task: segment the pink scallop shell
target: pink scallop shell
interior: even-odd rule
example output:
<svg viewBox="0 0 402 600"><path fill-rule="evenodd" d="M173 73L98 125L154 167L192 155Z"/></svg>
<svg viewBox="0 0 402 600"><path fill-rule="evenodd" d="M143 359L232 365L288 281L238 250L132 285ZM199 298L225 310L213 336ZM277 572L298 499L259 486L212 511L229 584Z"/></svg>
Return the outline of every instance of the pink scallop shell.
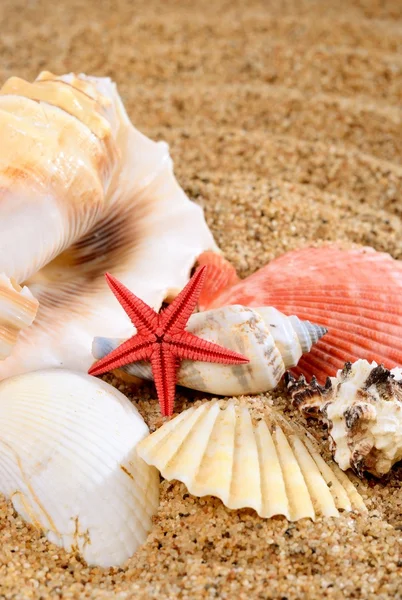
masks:
<svg viewBox="0 0 402 600"><path fill-rule="evenodd" d="M360 359L373 360L389 368L402 364L402 262L395 260L389 255L367 247L347 250L332 245L319 248L307 248L286 253L247 278L234 283L233 267L221 259L219 284L218 289L206 288L201 298L201 309L233 304L241 304L254 307L271 305L288 315L294 314L299 317L327 327L328 333L300 361L294 372L310 377L314 374L321 383L328 376L333 376L346 362ZM218 269L215 258L214 270ZM207 264L208 259L199 261Z"/></svg>

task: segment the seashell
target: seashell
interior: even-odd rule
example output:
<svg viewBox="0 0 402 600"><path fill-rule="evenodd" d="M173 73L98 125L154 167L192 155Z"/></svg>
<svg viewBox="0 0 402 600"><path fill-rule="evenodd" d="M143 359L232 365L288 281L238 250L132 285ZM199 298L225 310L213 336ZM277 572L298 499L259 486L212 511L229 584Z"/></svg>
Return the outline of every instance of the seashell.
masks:
<svg viewBox="0 0 402 600"><path fill-rule="evenodd" d="M338 371L336 377L328 378L324 387L319 385L314 378L309 385L303 376L297 381L291 376L287 375L287 386L292 398L292 404L300 409L304 415L319 418L329 429L331 450L335 460L344 471L351 467L360 477L366 470L379 478L388 473L394 464L402 459L402 368L396 368L389 370L374 362L370 363L364 359L353 363L346 363L343 369Z"/></svg>
<svg viewBox="0 0 402 600"><path fill-rule="evenodd" d="M361 358L383 364L390 369L396 364L402 364L402 306L400 298L402 291L402 262L395 260L390 256L365 247L343 250L334 244L318 248L306 248L286 253L244 280L234 284L233 268L222 257L214 258L207 252L199 258L200 264L212 263L213 271L221 270L217 296L214 288L208 288L208 280L200 298L200 307L204 309L238 303L247 306L272 305L285 314L295 314L300 318L316 322L327 328L328 332L300 362L293 372L298 375L302 373L310 379L314 374L320 383L324 383L327 376L333 376L347 361L354 362Z"/></svg>
<svg viewBox="0 0 402 600"><path fill-rule="evenodd" d="M11 354L12 349L16 342L19 332L32 324L35 318L38 306L38 302L32 295L28 288L19 286L15 281L12 281L3 274L0 273L0 360L3 360Z"/></svg>
<svg viewBox="0 0 402 600"><path fill-rule="evenodd" d="M187 329L195 335L247 356L250 362L244 365L226 365L195 361L183 361L178 372L178 384L186 387L219 395L237 395L263 392L275 388L287 368L296 365L302 354L309 351L326 330L307 321L300 321L296 316L287 317L274 308L268 307L253 309L237 305L194 314L190 318ZM105 338L94 338L93 354L96 359L100 359L125 341L125 339ZM152 380L152 373L149 364L145 362L137 362L122 368L127 373L133 376Z"/></svg>
<svg viewBox="0 0 402 600"><path fill-rule="evenodd" d="M231 401L211 401L185 411L139 443L136 451L148 464L156 466L166 480L177 479L185 484L191 494L198 496L212 495L218 497L230 509L253 508L260 517L266 518L282 514L292 521L307 517L315 520L317 516L339 516L338 510L366 510L362 499L348 478L335 465L329 466L320 456L311 440L288 423L275 411L267 406L264 410L266 416L254 424L247 406Z"/></svg>
<svg viewBox="0 0 402 600"><path fill-rule="evenodd" d="M0 272L20 285L27 286L39 303L38 314L32 326L21 332L11 356L0 364L0 380L13 375L46 367L62 367L87 371L92 362L91 346L94 336L130 335L131 323L111 294L104 279L104 273L109 270L153 308L158 309L164 300L173 298L184 286L198 255L204 251L219 252L205 221L202 209L188 199L174 177L167 144L150 140L135 129L128 118L114 84L110 79L70 75L58 77L43 72L33 84L17 78L7 80L0 92L0 136L8 142L0 147ZM0 324L6 318L0 303Z"/></svg>
<svg viewBox="0 0 402 600"><path fill-rule="evenodd" d="M70 551L79 552L88 563L104 567L122 565L145 540L151 528L151 518L157 510L159 501L159 478L156 470L148 466L136 453L135 446L148 432L148 428L136 409L123 394L103 381L80 373L56 369L51 369L16 376L0 383L0 491L12 500L15 509L28 522L44 531L48 540Z"/></svg>

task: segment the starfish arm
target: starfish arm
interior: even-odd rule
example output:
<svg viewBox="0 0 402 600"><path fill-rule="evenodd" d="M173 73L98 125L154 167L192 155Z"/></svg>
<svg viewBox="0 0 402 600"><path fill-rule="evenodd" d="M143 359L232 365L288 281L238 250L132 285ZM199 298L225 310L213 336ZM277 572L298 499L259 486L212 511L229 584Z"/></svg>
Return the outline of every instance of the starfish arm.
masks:
<svg viewBox="0 0 402 600"><path fill-rule="evenodd" d="M112 275L106 272L105 277L110 288L136 328L139 334L145 333L144 334L153 332L158 325L158 314L149 306L134 294Z"/></svg>
<svg viewBox="0 0 402 600"><path fill-rule="evenodd" d="M187 359L208 362L213 362L225 364L244 364L249 363L249 359L242 355L234 351L230 350L212 342L207 341L192 334L189 332L185 331L172 336L172 340L169 345L172 353L178 358L182 360Z"/></svg>
<svg viewBox="0 0 402 600"><path fill-rule="evenodd" d="M152 352L153 342L153 336L144 336L137 334L119 346L103 358L95 363L89 370L88 373L95 376L121 367L130 363L142 360L147 360L150 356Z"/></svg>
<svg viewBox="0 0 402 600"><path fill-rule="evenodd" d="M206 266L199 268L187 284L171 304L159 314L160 320L160 326L164 332L173 334L183 330L197 303L205 277Z"/></svg>
<svg viewBox="0 0 402 600"><path fill-rule="evenodd" d="M171 352L168 344L162 344L156 344L150 360L154 379L160 406L161 412L163 416L169 416L173 413L175 393L176 379L178 364L177 358Z"/></svg>

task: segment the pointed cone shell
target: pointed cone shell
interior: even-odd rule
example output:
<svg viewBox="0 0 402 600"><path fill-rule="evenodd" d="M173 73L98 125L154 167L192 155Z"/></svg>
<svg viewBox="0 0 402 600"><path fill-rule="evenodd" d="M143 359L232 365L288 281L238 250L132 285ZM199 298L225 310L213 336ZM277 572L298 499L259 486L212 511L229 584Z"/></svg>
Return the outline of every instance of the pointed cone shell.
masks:
<svg viewBox="0 0 402 600"><path fill-rule="evenodd" d="M315 375L322 384L328 376L333 376L347 361L354 362L359 359L373 360L390 368L397 364L402 364L402 307L400 298L402 293L402 262L395 260L387 254L377 252L371 248L358 248L344 251L335 245L316 248L307 248L286 253L273 261L246 279L226 289L214 298L212 290L205 290L204 307L209 308L237 303L249 306L273 305L286 315L296 315L301 319L319 323L328 329L327 335L315 345L310 353L302 358L294 372L310 378ZM229 267L222 266L223 270L228 271Z"/></svg>
<svg viewBox="0 0 402 600"><path fill-rule="evenodd" d="M303 440L294 429L273 411L267 408L267 417L254 424L247 406L233 402L213 401L185 411L138 444L137 451L148 464L156 466L167 480L177 479L185 484L191 494L198 496L212 495L219 498L230 509L253 508L263 519L282 514L292 521L307 517L314 519L318 516L339 516L338 509L365 511L363 501L347 477L334 465L328 466L305 435Z"/></svg>
<svg viewBox="0 0 402 600"><path fill-rule="evenodd" d="M10 355L15 344L20 331L30 326L34 322L38 307L38 303L27 287L21 287L17 283L13 282L3 274L0 274L0 360L3 360Z"/></svg>
<svg viewBox="0 0 402 600"><path fill-rule="evenodd" d="M178 373L178 384L194 389L220 395L237 395L263 392L275 388L287 368L296 365L303 352L311 348L313 341L325 333L325 329L311 324L306 324L295 318L289 318L272 307L253 309L236 305L194 314L190 317L187 328L194 335L240 353L251 361L244 365L226 365L195 361L182 361ZM92 351L95 358L100 359L121 344L125 340L113 338L95 338ZM124 366L124 371L133 376L152 379L152 372L148 363L140 362Z"/></svg>
<svg viewBox="0 0 402 600"><path fill-rule="evenodd" d="M136 454L135 446L148 432L148 428L135 408L121 393L101 380L69 371L56 369L35 372L8 379L0 384L0 492L11 499L16 510L29 522L43 530L50 541L71 551L78 551L88 563L105 567L124 563L145 540L151 527L151 518L158 508L159 480L156 470L150 467Z"/></svg>
<svg viewBox="0 0 402 600"><path fill-rule="evenodd" d="M32 326L20 336L11 356L0 365L0 380L13 375L47 367L62 367L87 371L92 362L91 345L95 335L128 337L131 332L131 323L110 292L103 275L109 271L157 311L165 299L172 299L186 284L197 257L205 250L218 251L200 207L189 200L175 179L167 143L151 141L134 128L126 113L114 84L110 79L68 75L59 78L45 72L32 84L16 78L9 80L0 92L0 137L10 141L0 148L0 270L18 283L27 285L39 303L37 318Z"/></svg>

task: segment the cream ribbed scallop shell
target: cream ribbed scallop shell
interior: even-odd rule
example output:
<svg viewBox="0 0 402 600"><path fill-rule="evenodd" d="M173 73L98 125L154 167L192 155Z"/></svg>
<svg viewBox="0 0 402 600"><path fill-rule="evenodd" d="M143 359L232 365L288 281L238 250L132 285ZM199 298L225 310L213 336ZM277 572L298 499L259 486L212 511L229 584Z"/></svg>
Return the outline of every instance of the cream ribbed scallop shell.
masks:
<svg viewBox="0 0 402 600"><path fill-rule="evenodd" d="M50 541L70 551L80 552L88 563L105 567L123 564L145 540L151 528L152 515L157 511L159 500L159 478L156 469L147 465L136 453L136 444L148 434L148 428L136 409L123 394L103 381L83 374L65 370L54 369L34 372L10 378L0 383L0 492L12 500L13 505L26 521L43 530Z"/></svg>
<svg viewBox="0 0 402 600"><path fill-rule="evenodd" d="M267 407L265 411L266 417L254 423L246 405L232 401L211 401L185 411L139 443L137 447L138 454L149 464L157 467L165 479L176 479L184 483L194 496L214 495L220 499L230 509L253 508L263 519L282 514L292 521L307 517L315 520L318 516L333 517L339 516L339 510L366 510L362 499L346 475L334 464L328 465L319 454L311 441L289 424L275 411Z"/></svg>

